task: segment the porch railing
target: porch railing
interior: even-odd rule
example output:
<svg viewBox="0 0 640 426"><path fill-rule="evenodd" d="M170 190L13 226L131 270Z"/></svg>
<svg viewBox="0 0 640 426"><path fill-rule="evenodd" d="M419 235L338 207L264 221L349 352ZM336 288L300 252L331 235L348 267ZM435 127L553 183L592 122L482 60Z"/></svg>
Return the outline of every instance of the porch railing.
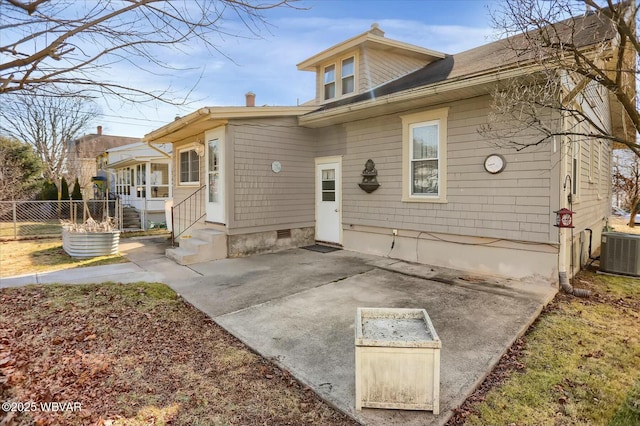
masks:
<svg viewBox="0 0 640 426"><path fill-rule="evenodd" d="M175 240L186 231L206 215L205 196L206 185L203 185L197 190L182 201L171 207L171 238L172 246L175 246Z"/></svg>

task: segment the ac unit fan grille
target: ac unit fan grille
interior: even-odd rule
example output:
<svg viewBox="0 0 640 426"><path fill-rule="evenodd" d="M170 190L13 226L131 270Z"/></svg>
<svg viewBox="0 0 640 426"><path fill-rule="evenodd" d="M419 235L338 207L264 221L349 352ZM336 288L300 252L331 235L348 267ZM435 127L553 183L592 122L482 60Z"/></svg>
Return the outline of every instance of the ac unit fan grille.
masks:
<svg viewBox="0 0 640 426"><path fill-rule="evenodd" d="M603 233L602 237L601 256L601 270L607 272L625 274L629 275L640 276L640 236L618 233Z"/></svg>

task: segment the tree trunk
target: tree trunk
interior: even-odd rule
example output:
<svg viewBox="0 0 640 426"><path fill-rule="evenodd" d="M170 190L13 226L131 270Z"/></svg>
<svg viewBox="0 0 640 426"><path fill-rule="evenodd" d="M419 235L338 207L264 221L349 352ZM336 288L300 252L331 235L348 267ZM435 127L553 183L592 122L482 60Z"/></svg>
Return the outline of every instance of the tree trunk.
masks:
<svg viewBox="0 0 640 426"><path fill-rule="evenodd" d="M630 217L630 219L628 225L631 229L635 227L635 221L636 215L638 211L638 200L633 200L636 201L631 204Z"/></svg>

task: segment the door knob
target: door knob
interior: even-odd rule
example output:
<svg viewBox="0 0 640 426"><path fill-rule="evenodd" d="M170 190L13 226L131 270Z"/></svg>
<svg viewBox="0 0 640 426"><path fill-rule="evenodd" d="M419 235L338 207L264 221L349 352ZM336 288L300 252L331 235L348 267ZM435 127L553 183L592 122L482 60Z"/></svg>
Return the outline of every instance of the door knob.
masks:
<svg viewBox="0 0 640 426"><path fill-rule="evenodd" d="M338 209L335 209L335 212L338 212Z"/></svg>

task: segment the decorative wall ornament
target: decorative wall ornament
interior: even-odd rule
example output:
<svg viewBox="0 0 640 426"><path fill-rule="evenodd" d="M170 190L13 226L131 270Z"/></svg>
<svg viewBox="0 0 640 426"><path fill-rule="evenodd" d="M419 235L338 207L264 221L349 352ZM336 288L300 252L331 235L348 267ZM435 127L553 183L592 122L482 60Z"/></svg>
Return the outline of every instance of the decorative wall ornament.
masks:
<svg viewBox="0 0 640 426"><path fill-rule="evenodd" d="M365 164L365 167L362 173L363 178L361 183L359 183L359 187L366 192L370 193L376 190L380 185L377 181L377 171L375 168L375 164L372 159L368 159Z"/></svg>
<svg viewBox="0 0 640 426"><path fill-rule="evenodd" d="M197 144L195 148L196 152L199 157L203 157L205 153L205 146L204 141L201 140L197 140L196 143Z"/></svg>

